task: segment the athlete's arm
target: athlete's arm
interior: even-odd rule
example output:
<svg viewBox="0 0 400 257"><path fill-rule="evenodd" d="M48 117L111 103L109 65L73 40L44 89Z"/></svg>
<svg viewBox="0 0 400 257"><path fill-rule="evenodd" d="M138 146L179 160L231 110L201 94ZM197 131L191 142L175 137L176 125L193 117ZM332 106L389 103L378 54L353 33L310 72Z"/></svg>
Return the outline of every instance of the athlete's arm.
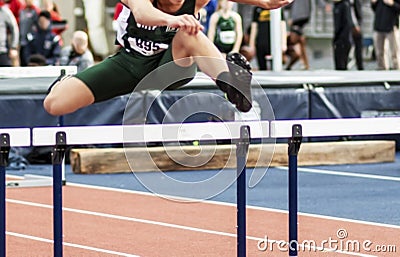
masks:
<svg viewBox="0 0 400 257"><path fill-rule="evenodd" d="M190 34L197 34L203 27L198 20L196 20L194 16L185 14L185 15L174 16L166 13L158 9L153 6L150 0L122 0L123 3L128 6L135 17L136 21L141 24L151 26L168 26L174 28L179 28L185 31Z"/></svg>
<svg viewBox="0 0 400 257"><path fill-rule="evenodd" d="M231 0L231 1L243 4L246 4L253 5L261 7L265 9L274 9L282 7L287 5L293 2L295 0Z"/></svg>

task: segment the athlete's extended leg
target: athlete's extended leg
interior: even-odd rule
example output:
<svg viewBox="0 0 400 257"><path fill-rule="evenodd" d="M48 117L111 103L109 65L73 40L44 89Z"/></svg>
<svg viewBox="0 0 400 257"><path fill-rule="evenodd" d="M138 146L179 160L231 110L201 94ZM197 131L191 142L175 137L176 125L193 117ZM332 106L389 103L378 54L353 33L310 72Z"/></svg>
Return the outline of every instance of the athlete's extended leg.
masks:
<svg viewBox="0 0 400 257"><path fill-rule="evenodd" d="M196 35L188 35L186 32L180 31L175 35L172 45L172 52L173 58L178 65L187 66L193 64L187 61L189 56L192 61L196 62L200 69L202 71L216 81L217 86L228 95L228 100L235 104L238 110L246 112L251 109L251 93L250 89L251 83L251 75L247 60L239 54L233 56L227 55L228 62L225 61L221 53L215 46L203 33L199 33Z"/></svg>
<svg viewBox="0 0 400 257"><path fill-rule="evenodd" d="M124 94L131 93L142 77L148 73L148 70L138 65L144 60L138 60L122 50L111 57L107 58L100 63L90 67L69 78L64 79L57 83L51 88L49 93L44 102L44 107L46 111L53 115L61 115L73 112L81 108L89 105L93 103L103 101Z"/></svg>

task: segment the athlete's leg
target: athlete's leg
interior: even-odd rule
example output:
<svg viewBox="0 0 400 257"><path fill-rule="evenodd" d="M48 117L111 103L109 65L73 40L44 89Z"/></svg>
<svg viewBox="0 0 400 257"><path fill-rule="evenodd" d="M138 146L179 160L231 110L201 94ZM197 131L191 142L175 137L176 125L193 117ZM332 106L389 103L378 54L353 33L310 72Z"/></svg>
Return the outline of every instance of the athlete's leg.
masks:
<svg viewBox="0 0 400 257"><path fill-rule="evenodd" d="M43 104L45 109L49 114L54 115L62 115L73 112L80 108L90 105L94 102L94 97L91 91L84 82L79 79L75 77L68 77L56 83L51 89L49 93L46 97Z"/></svg>
<svg viewBox="0 0 400 257"><path fill-rule="evenodd" d="M251 108L251 92L250 88L251 84L251 75L249 66L247 60L243 57L239 55L228 55L227 58L228 62L226 62L219 50L215 46L203 33L199 33L196 35L189 35L183 31L179 31L174 38L172 45L172 53L173 59L177 65L184 66L188 66L196 62L202 72L203 72L215 80L218 87L227 94L228 100L232 102L241 111L249 111Z"/></svg>
<svg viewBox="0 0 400 257"><path fill-rule="evenodd" d="M219 74L224 71L229 71L229 70L224 58L219 50L215 46L203 33L199 33L196 35L188 35L186 32L178 31L173 40L172 47L172 55L174 60L178 65L183 66L190 66L194 62L196 62L200 70L215 80ZM211 60L215 58L215 61Z"/></svg>
<svg viewBox="0 0 400 257"><path fill-rule="evenodd" d="M106 59L100 63L86 69L72 77L67 78L55 84L51 89L44 102L44 107L51 115L61 115L73 112L92 103L106 100L116 96L126 94L131 92L143 76L147 74L149 70L154 70L153 66L146 67L146 59L141 59L130 55L122 50L115 55Z"/></svg>

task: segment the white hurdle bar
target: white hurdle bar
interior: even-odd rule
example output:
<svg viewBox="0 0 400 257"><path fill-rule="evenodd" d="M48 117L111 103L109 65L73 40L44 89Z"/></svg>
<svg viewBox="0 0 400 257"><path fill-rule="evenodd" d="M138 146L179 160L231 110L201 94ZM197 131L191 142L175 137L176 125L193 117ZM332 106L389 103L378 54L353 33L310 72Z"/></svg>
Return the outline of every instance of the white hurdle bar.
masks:
<svg viewBox="0 0 400 257"><path fill-rule="evenodd" d="M31 145L31 130L28 128L4 128L0 129L0 134L8 134L10 139L10 143L9 141L11 147L26 147Z"/></svg>
<svg viewBox="0 0 400 257"><path fill-rule="evenodd" d="M251 134L252 138L269 138L269 121L250 121L248 122L216 122L194 123L170 124L123 125L68 127L49 127L33 128L32 132L33 136L32 142L33 146L48 146L55 145L56 132L65 132L67 136L67 141L68 145L101 144L126 143L166 142L189 141L199 140L240 139L240 127L245 125L250 127Z"/></svg>
<svg viewBox="0 0 400 257"><path fill-rule="evenodd" d="M271 121L271 131L270 138L292 138L292 127L294 124L298 124L302 126L303 137L317 137L340 136L374 135L385 134L395 134L400 133L400 118L391 117L387 117L383 118L355 118L333 119L321 119L299 120L279 120Z"/></svg>
<svg viewBox="0 0 400 257"><path fill-rule="evenodd" d="M52 77L57 78L60 74L61 70L65 70L66 75L73 75L77 73L77 66L36 66L34 67L0 67L0 79L17 78L27 78L48 77Z"/></svg>

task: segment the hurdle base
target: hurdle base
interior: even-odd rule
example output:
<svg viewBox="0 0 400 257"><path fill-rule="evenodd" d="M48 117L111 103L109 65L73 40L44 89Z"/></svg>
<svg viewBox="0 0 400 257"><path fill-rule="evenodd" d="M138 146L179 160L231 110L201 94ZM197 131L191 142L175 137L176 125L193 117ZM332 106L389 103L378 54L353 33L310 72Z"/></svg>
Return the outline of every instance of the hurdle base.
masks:
<svg viewBox="0 0 400 257"><path fill-rule="evenodd" d="M6 187L9 188L13 188L32 187L43 187L52 186L53 182L52 177L43 176L28 174L26 174L22 179L14 180L7 180L6 183Z"/></svg>

